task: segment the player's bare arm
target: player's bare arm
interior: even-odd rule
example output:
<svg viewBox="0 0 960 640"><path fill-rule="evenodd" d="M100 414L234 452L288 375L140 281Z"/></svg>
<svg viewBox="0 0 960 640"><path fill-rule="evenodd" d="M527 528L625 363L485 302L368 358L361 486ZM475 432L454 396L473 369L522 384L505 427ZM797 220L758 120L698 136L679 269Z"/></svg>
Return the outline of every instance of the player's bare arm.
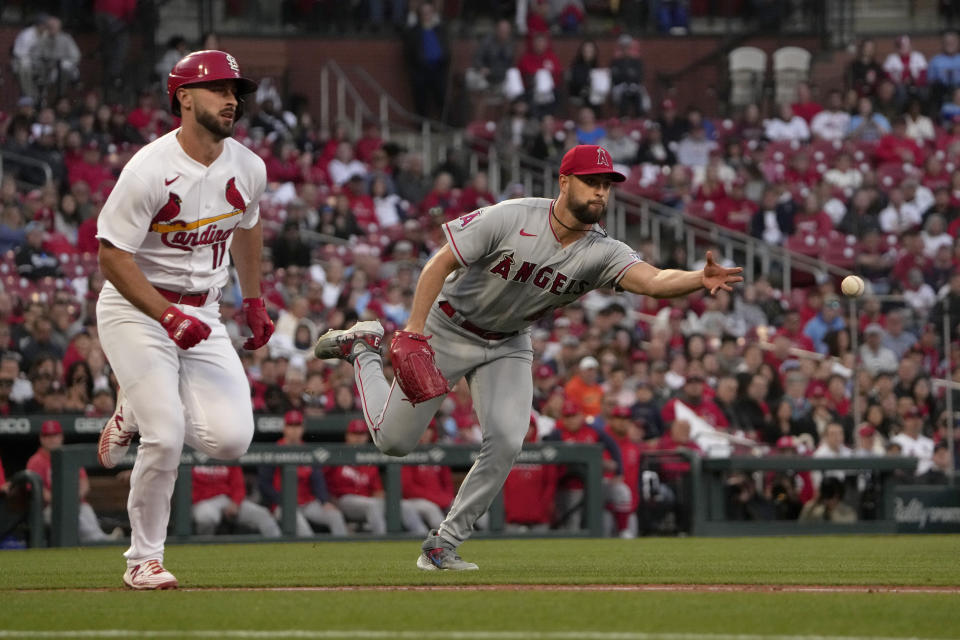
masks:
<svg viewBox="0 0 960 640"><path fill-rule="evenodd" d="M620 282L620 286L627 291L656 298L670 298L684 296L704 288L713 295L720 290L732 291L733 284L743 281L743 277L739 275L742 271L742 267L726 268L714 262L712 252L708 251L706 255L706 264L702 270L690 271L671 269L662 270L642 261L629 268Z"/></svg>
<svg viewBox="0 0 960 640"><path fill-rule="evenodd" d="M262 248L262 225L259 220L251 229L244 229L239 227L235 229L230 251L237 273L242 294L244 298L256 298L261 296L261 276L260 263Z"/></svg>
<svg viewBox="0 0 960 640"><path fill-rule="evenodd" d="M163 313L170 304L152 285L135 262L132 254L116 247L108 241L101 239L98 254L99 267L105 278L115 286L119 293L138 309L150 317L159 321Z"/></svg>
<svg viewBox="0 0 960 640"><path fill-rule="evenodd" d="M436 254L429 259L421 273L417 283L412 304L411 314L405 329L410 332L422 334L430 308L436 300L448 275L461 266L450 249L449 244L445 244Z"/></svg>

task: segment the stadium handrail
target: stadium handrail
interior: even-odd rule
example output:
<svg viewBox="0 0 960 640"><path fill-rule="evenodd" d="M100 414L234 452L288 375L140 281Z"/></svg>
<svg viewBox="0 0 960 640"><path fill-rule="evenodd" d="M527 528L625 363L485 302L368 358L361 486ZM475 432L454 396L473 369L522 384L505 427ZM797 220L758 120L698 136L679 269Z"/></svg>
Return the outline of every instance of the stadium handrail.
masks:
<svg viewBox="0 0 960 640"><path fill-rule="evenodd" d="M801 456L768 456L762 457L733 456L726 458L703 458L700 463L699 499L695 504L691 531L696 535L718 536L729 535L784 535L804 533L894 533L898 525L894 516L895 487L899 484L897 474L914 472L918 458L894 456L872 456L837 458L817 458ZM795 521L728 521L724 513L724 499L728 473L735 471L751 473L769 471L825 471L840 470L854 473L868 472L876 475L879 480L880 499L877 504L877 518L848 525L828 524L799 524Z"/></svg>
<svg viewBox="0 0 960 640"><path fill-rule="evenodd" d="M424 172L431 173L435 161L443 161L449 148L459 149L463 143L463 130L409 112L363 68L359 66L343 67L332 59L325 62L320 71L321 88L320 121L322 126L328 127L331 122L349 122L359 135L365 120L377 122L383 138L398 142L411 149L419 150L422 155ZM351 74L365 85L376 97L376 110L369 105L351 78ZM331 77L334 82L334 91L330 91ZM348 96L352 102L348 105Z"/></svg>
<svg viewBox="0 0 960 640"><path fill-rule="evenodd" d="M9 161L22 165L30 166L38 168L42 171L45 177L45 182L41 184L32 183L18 179L18 183L24 184L33 187L41 187L53 181L53 174L51 166L47 163L41 160L6 150L0 150L0 158L2 158L3 170L5 174L7 169L6 164Z"/></svg>
<svg viewBox="0 0 960 640"><path fill-rule="evenodd" d="M625 241L634 240L629 232L636 230L639 236L649 237L658 247L665 232L672 233L675 241L684 241L691 260L695 254L694 249L699 241L723 247L726 258L732 258L735 250L745 255L744 265L746 281L752 281L755 276L755 261L759 259L762 276L771 273L774 263L780 267L782 287L785 295L789 295L791 287L791 271L795 269L808 273L819 279L828 277L843 278L853 272L816 258L791 251L780 246L768 244L750 235L735 231L643 197L615 190L609 206L606 224L610 234ZM548 193L558 174L555 165L515 152L508 157L510 181L523 182L526 193ZM487 148L491 187L495 190L494 183L501 166L499 152L494 144Z"/></svg>
<svg viewBox="0 0 960 640"><path fill-rule="evenodd" d="M748 281L754 278L755 258L759 259L763 276L770 272L774 262L780 267L782 288L785 295L789 295L792 284L791 271L795 269L808 273L821 280L828 277L843 278L852 272L822 260L768 244L747 234L737 232L636 195L621 192L615 194L608 211L607 229L615 237L627 240L631 221L637 221L645 234L658 244L664 229L672 230L675 240L685 241L688 255L692 257L698 241L717 244L723 248L728 259L736 249L745 255L745 275ZM397 101L364 69L357 67L351 69L377 96L381 132L394 113L417 126L404 128L411 141L421 143L425 171L430 172L432 158L442 159L448 145L457 148L464 142L462 132L445 124L409 112ZM501 192L501 170L506 166L510 182L523 182L525 193L547 193L552 190L557 171L556 166L521 153L513 153L502 159L495 144L479 144L470 159L472 173L479 169L479 157L485 150L490 189L495 193ZM372 116L373 112L353 85L344 68L331 59L321 68L321 83L326 89L329 72L337 78L337 100L338 118L346 109L343 95L347 93L358 103L357 111ZM325 98L321 105L321 123L329 118L329 91L324 91ZM358 129L363 124L359 116L355 116Z"/></svg>
<svg viewBox="0 0 960 640"><path fill-rule="evenodd" d="M316 464L331 465L368 465L385 466L384 481L387 529L391 535L402 534L400 503L402 496L401 465L439 465L467 468L472 466L480 452L479 445L423 445L404 457L387 456L370 445L360 446L337 443L312 443L300 446L255 444L236 461L218 461L196 451L184 451L181 457L181 468L174 491L172 516L174 540L183 541L201 539L192 535L191 499L192 489L190 466L236 464L247 466L269 465L281 467L281 527L285 539L295 540L295 519L297 500L297 467ZM62 447L51 452L51 546L76 546L78 542L78 476L80 468L97 466L95 444L75 444ZM594 444L548 443L526 444L515 462L525 464L563 464L584 466L585 529L572 535L600 537L603 529L602 446ZM500 498L491 509L491 530L502 530L503 518L502 502ZM135 448L121 460L117 468L131 468L136 458Z"/></svg>
<svg viewBox="0 0 960 640"><path fill-rule="evenodd" d="M5 521L4 526L8 528L0 532L0 539L12 530L19 526L25 519L28 527L28 536L27 543L29 548L39 548L44 546L45 533L43 495L43 479L36 473L29 470L21 470L11 476L9 480L9 484L13 491L23 490L27 492L27 498L22 505L25 509L25 518L16 518L12 525Z"/></svg>

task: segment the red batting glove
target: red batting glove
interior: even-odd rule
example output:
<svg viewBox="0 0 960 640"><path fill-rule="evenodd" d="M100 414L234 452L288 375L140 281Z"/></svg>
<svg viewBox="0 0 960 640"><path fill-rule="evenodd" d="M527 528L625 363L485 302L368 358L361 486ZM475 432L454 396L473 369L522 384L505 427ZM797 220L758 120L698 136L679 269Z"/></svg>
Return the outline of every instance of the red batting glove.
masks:
<svg viewBox="0 0 960 640"><path fill-rule="evenodd" d="M198 318L185 314L175 306L172 305L165 309L159 322L166 330L170 338L181 348L185 350L190 349L210 335L211 331L210 327Z"/></svg>
<svg viewBox="0 0 960 640"><path fill-rule="evenodd" d="M274 324L268 315L262 298L243 298L242 308L245 316L246 322L252 332L252 336L243 344L243 348L249 350L256 350L266 344L273 333L275 329Z"/></svg>

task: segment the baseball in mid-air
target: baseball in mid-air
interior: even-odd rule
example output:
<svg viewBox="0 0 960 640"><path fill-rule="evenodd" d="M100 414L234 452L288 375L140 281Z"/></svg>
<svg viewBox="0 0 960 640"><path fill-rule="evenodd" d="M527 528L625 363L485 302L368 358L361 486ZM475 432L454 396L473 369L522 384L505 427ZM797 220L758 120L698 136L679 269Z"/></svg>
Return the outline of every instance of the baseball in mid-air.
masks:
<svg viewBox="0 0 960 640"><path fill-rule="evenodd" d="M842 280L841 285L841 290L844 295L854 298L863 295L865 288L865 283L861 277L854 275L849 275Z"/></svg>

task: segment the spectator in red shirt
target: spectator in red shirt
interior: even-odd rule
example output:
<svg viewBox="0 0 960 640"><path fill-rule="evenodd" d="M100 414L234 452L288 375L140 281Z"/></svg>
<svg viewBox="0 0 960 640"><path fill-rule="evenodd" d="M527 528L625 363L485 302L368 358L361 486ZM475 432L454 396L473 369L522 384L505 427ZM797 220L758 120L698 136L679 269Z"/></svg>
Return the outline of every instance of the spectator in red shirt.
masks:
<svg viewBox="0 0 960 640"><path fill-rule="evenodd" d="M618 406L612 410L607 431L619 447L622 461L622 473L616 477L610 470L605 476L614 480L611 487L608 508L614 519L617 534L622 538L632 538L636 536L638 527L636 512L639 505L639 486L641 455L641 447L631 439L631 408ZM624 486L630 493L623 493ZM605 451L605 457L609 458L609 453Z"/></svg>
<svg viewBox="0 0 960 640"><path fill-rule="evenodd" d="M718 216L717 223L727 228L740 233L749 234L751 222L759 207L745 195L745 180L738 176L731 184L731 190L726 200L721 203L720 212Z"/></svg>
<svg viewBox="0 0 960 640"><path fill-rule="evenodd" d="M242 469L238 466L218 466L194 466L192 470L192 512L196 533L200 535L213 535L220 524L225 519L247 528L257 530L262 536L274 538L281 536L280 528L270 511L246 498L246 489Z"/></svg>
<svg viewBox="0 0 960 640"><path fill-rule="evenodd" d="M438 529L454 498L454 489L450 467L438 465L403 465L401 473L403 501L408 509L414 510L429 529ZM424 432L419 441L422 446L435 442L437 437L435 419Z"/></svg>
<svg viewBox="0 0 960 640"><path fill-rule="evenodd" d="M303 181L302 169L299 163L299 152L293 142L279 141L274 146L272 152L265 160L268 182L277 182L284 183L288 182L299 183Z"/></svg>
<svg viewBox="0 0 960 640"><path fill-rule="evenodd" d="M803 208L794 216L794 237L812 236L819 240L826 241L833 229L833 224L828 214L823 211L819 197L815 192L811 191L804 199Z"/></svg>
<svg viewBox="0 0 960 640"><path fill-rule="evenodd" d="M878 163L909 163L916 167L922 167L926 156L917 141L907 135L907 128L906 121L902 116L894 117L891 123L892 131L881 137L875 152L875 156Z"/></svg>
<svg viewBox="0 0 960 640"><path fill-rule="evenodd" d="M783 319L783 325L777 334L786 336L791 342L793 347L808 351L815 351L813 343L811 339L803 333L803 327L799 311L795 309L787 309Z"/></svg>
<svg viewBox="0 0 960 640"><path fill-rule="evenodd" d="M462 211L467 212L473 211L493 204L497 202L496 198L489 190L487 174L481 171L475 174L468 185L462 191L459 200L459 207Z"/></svg>
<svg viewBox="0 0 960 640"><path fill-rule="evenodd" d="M40 446L27 462L26 469L37 474L43 482L44 520L49 527L51 520L50 504L52 493L52 475L51 452L62 447L64 438L61 424L55 420L47 420L41 424ZM85 470L80 468L78 481L79 493L78 535L81 543L98 542L122 537L122 531L116 528L110 536L105 533L100 527L97 515L86 499L90 489L89 481ZM0 484L4 484L1 477Z"/></svg>
<svg viewBox="0 0 960 640"><path fill-rule="evenodd" d="M503 490L506 531L548 531L554 512L554 503L557 486L558 470L557 465L541 464L521 464L514 465L505 482ZM536 416L532 415L525 442L535 442L537 438Z"/></svg>
<svg viewBox="0 0 960 640"><path fill-rule="evenodd" d="M366 234L376 231L380 225L377 217L375 204L372 197L367 193L365 180L362 176L354 174L344 186L344 193L347 197L349 204L357 223Z"/></svg>
<svg viewBox="0 0 960 640"><path fill-rule="evenodd" d="M529 98L541 104L550 104L554 102L556 88L562 86L563 78L563 68L558 57L553 50L548 33L535 33L528 40L528 46L518 61L517 67L521 74ZM552 79L551 96L537 97L535 90L537 86L536 75L542 70Z"/></svg>
<svg viewBox="0 0 960 640"><path fill-rule="evenodd" d="M89 141L85 147L81 162L68 166L68 180L71 186L78 182L82 181L87 184L91 192L103 195L103 189L112 184L115 178L111 171L101 160L102 156L99 145L96 141Z"/></svg>
<svg viewBox="0 0 960 640"><path fill-rule="evenodd" d="M806 121L808 125L812 122L814 116L821 112L823 107L812 99L809 83L801 82L796 86L796 101L792 106L793 113Z"/></svg>
<svg viewBox="0 0 960 640"><path fill-rule="evenodd" d="M442 171L434 178L433 187L420 204L421 215L428 216L437 222L441 222L458 217L462 212L459 203L459 191L453 188L454 183L451 174Z"/></svg>
<svg viewBox="0 0 960 640"><path fill-rule="evenodd" d="M381 137L378 124L374 121L367 121L364 125L362 135L357 141L355 145L355 152L357 159L364 163L370 164L374 152L383 146L383 140Z"/></svg>
<svg viewBox="0 0 960 640"><path fill-rule="evenodd" d="M929 270L931 262L924 254L924 245L922 237L918 230L910 229L901 234L901 252L892 270L892 278L899 283L905 283L911 270L916 268L925 273Z"/></svg>
<svg viewBox="0 0 960 640"><path fill-rule="evenodd" d="M312 537L315 533L310 523L327 528L332 535L343 536L348 535L343 515L332 501L326 485L322 465L297 466L297 493L296 536L301 537ZM278 521L283 517L280 507L282 484L282 467L263 466L258 470L259 486L265 501L275 508L274 514ZM289 410L284 417L283 436L277 441L278 445L300 446L304 444L303 437L304 432L303 415L299 410Z"/></svg>
<svg viewBox="0 0 960 640"><path fill-rule="evenodd" d="M695 374L686 377L681 392L665 404L661 412L662 420L669 425L676 420L676 403L681 402L687 406L698 416L704 419L712 426L719 429L725 429L730 425L719 407L712 401L704 398L704 387L705 381L703 377Z"/></svg>
<svg viewBox="0 0 960 640"><path fill-rule="evenodd" d="M610 455L604 460L604 470L613 472L615 476L620 476L622 472L619 448L608 434L599 432L586 424L583 411L576 402L568 399L564 402L558 427L553 433L549 434L548 439L585 444L595 444L602 441ZM557 513L561 526L566 529L579 529L582 518L582 508L584 483L579 475L564 467L559 472L561 477L558 483L557 502ZM611 494L605 484L605 493L608 502Z"/></svg>
<svg viewBox="0 0 960 640"><path fill-rule="evenodd" d="M384 491L378 468L374 466L336 466L324 468L324 473L330 493L336 499L338 507L348 521L362 523L373 535L385 535L387 531L385 514ZM369 433L364 420L359 419L350 421L345 436L345 444L359 446L369 442ZM404 527L409 531L424 535L428 531L416 511L405 505L401 501L401 515Z"/></svg>
<svg viewBox="0 0 960 640"><path fill-rule="evenodd" d="M815 166L811 164L809 155L806 151L800 150L793 154L790 162L784 171L784 182L791 186L804 185L808 187L812 187L820 183L821 177Z"/></svg>
<svg viewBox="0 0 960 640"><path fill-rule="evenodd" d="M127 114L127 122L136 129L145 140L151 141L170 130L172 126L171 117L166 109L158 108L155 93L149 89L144 89L139 93L137 106Z"/></svg>

